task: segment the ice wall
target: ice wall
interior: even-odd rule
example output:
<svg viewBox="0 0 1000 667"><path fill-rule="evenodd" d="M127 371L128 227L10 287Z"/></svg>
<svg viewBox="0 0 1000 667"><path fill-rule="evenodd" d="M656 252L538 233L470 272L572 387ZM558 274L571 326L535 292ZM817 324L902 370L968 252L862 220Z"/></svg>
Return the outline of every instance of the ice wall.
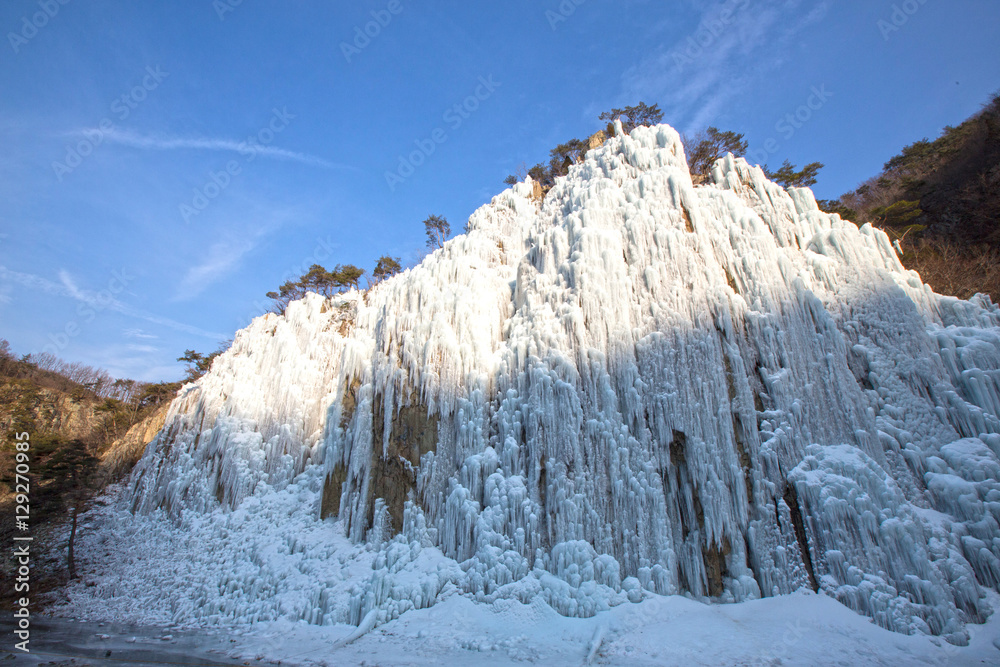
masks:
<svg viewBox="0 0 1000 667"><path fill-rule="evenodd" d="M371 578L357 582L347 620L363 625L433 603L442 590L455 588L479 600L542 597L563 614L584 615L652 593L684 594L730 601L788 593L804 585L820 589L895 631L941 633L962 644L965 624L988 615L981 589L1000 585L1000 311L983 296L965 302L935 294L900 263L885 233L820 212L809 189L783 190L741 159L720 159L706 185L693 187L678 133L661 125L609 139L538 202L529 181L503 192L471 217L467 231L415 267L367 291L328 299L313 295L253 322L201 380L186 387L131 478L131 504L138 517L162 511L178 518L233 508L296 484L314 488L315 519L336 518L350 539L375 551ZM439 549L449 566L427 559Z"/></svg>

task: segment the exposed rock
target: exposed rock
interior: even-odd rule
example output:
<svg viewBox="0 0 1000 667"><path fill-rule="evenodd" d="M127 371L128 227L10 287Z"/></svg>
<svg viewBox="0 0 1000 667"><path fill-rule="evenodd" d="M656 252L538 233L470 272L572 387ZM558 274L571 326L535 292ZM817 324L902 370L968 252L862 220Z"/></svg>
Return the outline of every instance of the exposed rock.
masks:
<svg viewBox="0 0 1000 667"><path fill-rule="evenodd" d="M588 150L596 149L603 145L607 138L607 133L603 130L601 130L588 138L587 145Z"/></svg>
<svg viewBox="0 0 1000 667"><path fill-rule="evenodd" d="M385 438L385 415L382 408L383 401L376 397L373 423L372 472L369 497L367 527L372 527L374 520L375 499L382 499L390 517L392 530L398 533L402 527L404 506L407 500L415 500L413 493L417 485L417 472L423 454L435 451L438 438L438 417L428 415L427 407L419 403L417 394L412 392L408 404L400 408L390 417L391 425L387 442Z"/></svg>
<svg viewBox="0 0 1000 667"><path fill-rule="evenodd" d="M35 433L50 433L64 439L87 439L99 424L100 420L95 414L94 408L98 403L97 399L86 397L75 398L68 393L34 385L30 381L1 378L0 383L0 439L7 442L10 430L14 427L18 416L29 419Z"/></svg>
<svg viewBox="0 0 1000 667"><path fill-rule="evenodd" d="M159 432L163 428L170 405L166 403L158 408L151 414L134 425L120 438L114 441L101 457L102 468L111 479L116 479L129 473L136 462L140 459L148 444L154 440Z"/></svg>

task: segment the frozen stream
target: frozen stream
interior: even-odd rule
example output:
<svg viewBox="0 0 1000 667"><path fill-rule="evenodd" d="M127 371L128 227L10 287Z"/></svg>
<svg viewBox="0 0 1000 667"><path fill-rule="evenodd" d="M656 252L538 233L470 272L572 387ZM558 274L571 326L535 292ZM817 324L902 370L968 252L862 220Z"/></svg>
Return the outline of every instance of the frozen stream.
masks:
<svg viewBox="0 0 1000 667"><path fill-rule="evenodd" d="M13 625L5 618L0 624L0 631L5 639L0 664L7 664L13 654L16 665L128 665L134 667L150 667L162 665L194 665L211 667L225 665L261 665L274 663L230 656L238 642L223 631L165 631L161 628L108 623L79 622L61 618L37 618L32 620L30 646L30 654L9 650L12 642L6 640L13 635Z"/></svg>

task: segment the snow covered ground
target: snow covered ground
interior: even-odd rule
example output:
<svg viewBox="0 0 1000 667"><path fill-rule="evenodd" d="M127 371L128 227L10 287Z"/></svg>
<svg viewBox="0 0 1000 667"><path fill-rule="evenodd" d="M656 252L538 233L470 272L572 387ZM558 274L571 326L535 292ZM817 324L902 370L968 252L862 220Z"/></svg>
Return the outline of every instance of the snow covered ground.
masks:
<svg viewBox="0 0 1000 667"><path fill-rule="evenodd" d="M526 663L573 666L592 664L651 666L678 665L1000 665L1000 621L994 620L981 627L972 626L972 640L968 647L954 647L935 638L900 635L880 628L830 598L802 590L792 595L733 604L704 604L679 596L657 596L637 604L626 604L588 619L563 617L539 599L527 605L514 601L502 601L486 606L455 595L428 609L409 612L343 647L336 644L354 627L323 629L286 622L276 623L245 641L250 655L324 665L358 664L381 665L514 665Z"/></svg>
<svg viewBox="0 0 1000 667"><path fill-rule="evenodd" d="M679 596L656 596L639 603L619 606L588 619L563 617L539 599L529 604L506 600L489 605L477 604L460 595L447 596L430 609L411 611L347 643L358 629L348 625L322 627L284 620L231 631L218 628L200 631L45 621L35 636L36 655L18 655L15 664L43 665L62 656L76 656L78 665L121 665L123 660L137 667L159 663L259 665L447 665L627 665L631 666L704 665L886 665L1000 665L1000 618L996 614L983 626L970 626L970 646L957 647L927 636L907 636L885 630L828 597L803 590L786 596L733 604L704 604ZM1000 605L1000 596L991 593L990 603ZM101 660L107 650L115 660Z"/></svg>
<svg viewBox="0 0 1000 667"><path fill-rule="evenodd" d="M220 515L197 517L179 531L166 515L133 518L127 510L127 490L117 486L85 518L80 538L82 580L60 593L51 608L54 637L46 638L46 625L36 632L37 663L18 655L18 664L45 664L56 655L96 656L85 664L123 664L99 661L107 649L117 661L128 655L136 666L147 660L173 661L177 655L200 657L204 662L182 664L383 665L576 665L589 664L630 665L1000 665L1000 615L993 614L984 625L968 625L970 645L958 648L936 637L898 634L884 629L826 595L802 589L789 595L729 604L708 604L680 596L662 596L646 592L641 602L622 604L585 619L560 615L538 595L526 603L502 598L490 604L477 603L448 584L431 608L410 610L375 628L327 620L328 626L295 621L317 579L328 583L329 609L346 609L355 594L375 578L378 550L347 541L339 521L316 522L304 508L312 506L308 493L293 484L266 504L252 502L227 523ZM424 548L420 560L423 575L455 566L435 548ZM250 609L252 614L238 618L191 612L194 606L209 610ZM245 542L252 531L234 531L232 525L253 516L256 542ZM249 586L234 585L249 568L259 573ZM1000 595L989 592L987 602L1000 609ZM258 601L251 598L254 588L264 591ZM227 543L226 534L240 539Z"/></svg>

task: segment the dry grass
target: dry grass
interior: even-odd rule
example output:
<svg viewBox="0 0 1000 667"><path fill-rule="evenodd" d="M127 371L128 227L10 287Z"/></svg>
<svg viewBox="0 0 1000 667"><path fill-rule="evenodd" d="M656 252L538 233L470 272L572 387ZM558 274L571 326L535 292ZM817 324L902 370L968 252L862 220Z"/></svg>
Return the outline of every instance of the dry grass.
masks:
<svg viewBox="0 0 1000 667"><path fill-rule="evenodd" d="M994 303L1000 302L1000 251L987 245L967 245L946 241L921 239L911 243L904 243L903 265L907 268L917 271L923 280L939 293L966 299L977 293L988 293Z"/></svg>

